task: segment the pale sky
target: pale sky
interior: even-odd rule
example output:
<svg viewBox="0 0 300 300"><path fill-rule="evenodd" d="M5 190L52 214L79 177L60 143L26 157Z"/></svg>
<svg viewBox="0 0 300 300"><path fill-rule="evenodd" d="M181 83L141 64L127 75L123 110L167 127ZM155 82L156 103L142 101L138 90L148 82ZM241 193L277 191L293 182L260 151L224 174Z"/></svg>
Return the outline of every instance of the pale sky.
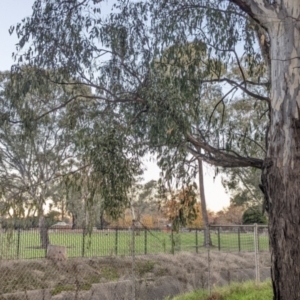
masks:
<svg viewBox="0 0 300 300"><path fill-rule="evenodd" d="M222 185L221 180L221 175L217 176L214 180L214 169L205 163L203 164L204 172L204 184L207 207L210 210L217 212L221 210L225 207L229 206L230 202L230 197L225 191ZM145 172L144 176L145 182L149 181L154 178L155 180L159 179L159 174L160 170L159 169L154 162L145 161L145 164L148 170ZM198 186L198 178L195 179Z"/></svg>
<svg viewBox="0 0 300 300"><path fill-rule="evenodd" d="M9 70L13 63L12 54L15 50L15 45L17 42L16 35L10 36L8 30L11 25L15 25L22 19L31 15L33 0L0 0L0 71ZM204 165L205 187L205 192L208 209L215 211L218 211L229 205L229 195L225 193L225 191L221 183L221 178L219 175L214 181L214 171L206 164ZM148 170L146 172L144 176L145 180L158 179L159 175L159 170L155 163L145 162ZM102 11L108 11L110 6L106 1L102 3Z"/></svg>

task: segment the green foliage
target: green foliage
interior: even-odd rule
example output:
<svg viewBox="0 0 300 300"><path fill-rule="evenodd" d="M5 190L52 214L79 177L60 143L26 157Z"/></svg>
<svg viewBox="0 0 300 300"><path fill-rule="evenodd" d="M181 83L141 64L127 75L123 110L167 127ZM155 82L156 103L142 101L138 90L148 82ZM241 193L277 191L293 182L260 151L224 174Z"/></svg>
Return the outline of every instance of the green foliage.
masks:
<svg viewBox="0 0 300 300"><path fill-rule="evenodd" d="M231 203L235 205L254 206L262 206L263 200L263 194L259 186L261 181L260 170L252 168L238 168L236 169L228 170L224 171L226 175L222 180L222 184L231 195Z"/></svg>
<svg viewBox="0 0 300 300"><path fill-rule="evenodd" d="M253 223L262 224L267 224L268 222L267 217L263 214L261 206L256 206L252 207L249 207L244 213L242 219L243 217L243 224L255 224Z"/></svg>
<svg viewBox="0 0 300 300"><path fill-rule="evenodd" d="M36 212L39 216L43 214L43 206L49 197L55 203L59 201L58 184L57 178L63 173L69 171L72 167L70 159L74 153L74 148L70 140L72 133L66 125L68 117L64 108L58 112L55 108L61 105L69 93L62 86L58 86L48 81L44 78L40 80L36 77L40 74L36 68L23 67L22 72L23 77L16 75L7 76L3 77L0 104L0 109L8 114L8 118L0 128L0 184L2 192L1 203L1 214L16 218L24 218ZM27 86L26 91L18 86ZM53 111L50 116L47 111ZM18 90L22 89L24 95Z"/></svg>
<svg viewBox="0 0 300 300"><path fill-rule="evenodd" d="M16 219L10 218L4 219L4 217L1 221L1 225L3 229L18 229L37 228L38 226L38 217L28 217L26 218L22 218Z"/></svg>
<svg viewBox="0 0 300 300"><path fill-rule="evenodd" d="M85 210L92 211L101 201L101 209L114 217L118 217L128 204L128 191L140 170L139 162L136 145L132 142L133 136L121 130L116 130L110 122L114 120L122 126L119 116L111 107L102 112L103 106L92 101L88 103L83 102L84 97L93 97L90 88L80 84L56 85L55 81L60 80L55 72L46 72L36 68L23 67L11 76L3 74L0 104L2 112L7 112L9 120L2 124L0 131L1 145L0 162L1 208L2 214L9 214L12 208L14 216L23 217L36 207L40 215L43 203L49 198L55 203L63 201L68 198L66 205L68 210L74 215L81 215L80 208L84 202ZM69 194L71 189L73 198Z"/></svg>
<svg viewBox="0 0 300 300"><path fill-rule="evenodd" d="M141 224L141 219L143 214L148 214L152 215L158 213L159 207L163 199L164 201L164 195L160 194L159 188L159 184L156 180L151 180L143 184L138 184L133 185L130 191L130 196L132 200L131 205L134 210L135 214L135 220Z"/></svg>
<svg viewBox="0 0 300 300"><path fill-rule="evenodd" d="M60 221L61 215L61 213L57 211L53 210L49 212L45 215L45 217L46 227L48 228L55 224L59 221Z"/></svg>
<svg viewBox="0 0 300 300"><path fill-rule="evenodd" d="M4 229L16 229L14 230L21 229L27 229L38 228L39 226L39 218L36 216L29 216L31 217L21 218L2 218L1 223L1 227ZM52 211L45 215L45 225L48 229L50 227L59 221L61 214L56 211Z"/></svg>
<svg viewBox="0 0 300 300"><path fill-rule="evenodd" d="M172 299L177 300L208 300L212 299L217 300L269 300L273 299L273 294L270 281L266 281L257 285L258 284L252 283L254 282L236 283L232 284L228 287L216 288L212 291L212 295L210 297L208 292L201 290L185 295L179 296Z"/></svg>
<svg viewBox="0 0 300 300"><path fill-rule="evenodd" d="M74 133L75 147L79 154L75 159L93 165L89 178L98 184L84 202L87 209L91 211L96 198L101 202L101 208L116 219L129 204L128 194L141 170L140 159L147 151L156 156L165 181L179 189L189 186L197 172L195 161L198 157L214 165L224 167L247 167L262 168L265 134L268 121L268 83L263 62L255 43L257 27L231 1L205 0L200 3L196 1L116 1L110 14L105 17L101 11L101 3L89 0L78 3L74 1L59 3L55 0L38 0L33 7L33 15L10 29L18 35L19 41L15 57L18 63L13 69L19 79L23 71L20 65L29 63L40 76L39 80L34 77L18 86L18 95L27 93L28 87L37 85L44 78L59 84L72 93L63 103L67 108L70 129ZM244 48L244 53L240 56L240 48Z"/></svg>
<svg viewBox="0 0 300 300"><path fill-rule="evenodd" d="M122 153L135 157L147 150L158 153L158 160L164 176L167 180L176 179L177 184L183 186L190 181L196 172L190 160L190 154L203 156L207 161L224 166L262 166L255 150L250 152L247 144L261 143L265 136L257 131L259 116L268 109L265 100L266 86L264 80L265 75L261 57L255 48L255 29L251 20L238 11L235 5L229 1L204 1L200 4L196 1L184 1L174 2L156 0L139 2L133 1L117 1L112 12L105 17L101 12L101 2L85 1L77 5L72 0L59 5L55 0L35 2L33 15L11 30L19 34L19 50L32 41L38 53L33 55L32 49L16 55L17 59L28 62L39 67L53 70L52 76L55 81L71 85L70 78L79 85L92 87L94 91L92 96L81 96L90 102L98 102L99 107L97 111L107 122L104 136L97 131L97 137L102 136L100 146L96 147L95 164L99 166L103 165L102 157L96 156L100 147L116 147L120 164L123 165ZM114 176L107 174L102 196L113 202L112 207L118 206L124 199L124 193L131 181L132 172L126 172L121 168L119 191L115 198L110 196L116 185ZM238 43L244 47L246 53L241 60L237 54ZM243 124L243 118L246 113L248 122ZM242 104L247 99L251 106ZM245 82L245 88L241 86L239 82ZM108 166L114 159L108 158ZM112 139L108 144L103 139ZM259 124L264 124L266 120L261 120ZM43 24L36 30L38 24Z"/></svg>

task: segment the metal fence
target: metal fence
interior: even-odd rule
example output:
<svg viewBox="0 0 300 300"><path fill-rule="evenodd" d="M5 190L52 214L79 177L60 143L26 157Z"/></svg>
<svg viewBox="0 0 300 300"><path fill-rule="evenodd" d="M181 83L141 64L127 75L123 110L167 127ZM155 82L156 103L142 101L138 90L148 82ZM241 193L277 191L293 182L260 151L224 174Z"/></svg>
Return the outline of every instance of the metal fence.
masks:
<svg viewBox="0 0 300 300"><path fill-rule="evenodd" d="M210 226L210 233L211 243L207 245L209 273L214 274L214 278L209 278L210 282L207 284L210 286L225 284L219 281L218 275L223 274L223 279L226 278L226 284L230 284L231 281L250 280L255 280L257 283L270 277L270 265L269 242L268 227L264 225L260 225L254 224L255 225L233 226ZM222 255L222 264L216 258L218 255ZM220 252L220 254L216 254L216 252Z"/></svg>
<svg viewBox="0 0 300 300"><path fill-rule="evenodd" d="M269 251L269 242L268 227L265 225L240 225L236 226L230 225L226 225L221 226L217 225L210 225L210 233L212 241L212 246L217 248L219 252L220 251L236 251L240 252L243 251L254 252L257 245L257 251ZM253 229L257 228L257 232Z"/></svg>
<svg viewBox="0 0 300 300"><path fill-rule="evenodd" d="M132 246L131 235L131 229L114 228L112 229L99 230L95 229L89 233L83 229L52 229L48 230L50 244L64 246L67 250L68 257L89 257L119 255L130 255ZM183 229L178 232L166 230L140 228L135 230L135 251L136 255L163 253L169 253L174 254L183 251L194 252L205 251L204 239L205 229ZM254 233L253 226L210 226L211 250L216 251L225 251L254 252L257 244L258 251L269 251L268 231L266 226L257 226L257 237ZM5 259L29 259L46 257L48 250L41 248L39 229L35 229L23 230L20 229L16 230L8 230L0 232L0 258Z"/></svg>
<svg viewBox="0 0 300 300"><path fill-rule="evenodd" d="M210 242L205 244L205 229L181 229L178 233L167 230L157 230L142 228L125 229L117 228L101 230L95 229L89 233L83 229L52 229L48 231L50 244L63 246L66 250L69 259L57 262L49 259L44 259L47 255L46 249L41 248L40 235L38 229L22 230L1 230L0 238L0 299L78 299L160 299L187 291L190 287L210 289L214 286L228 284L234 281L254 280L259 281L270 277L270 261L268 235L267 226L252 225L244 226L218 226L209 227Z"/></svg>

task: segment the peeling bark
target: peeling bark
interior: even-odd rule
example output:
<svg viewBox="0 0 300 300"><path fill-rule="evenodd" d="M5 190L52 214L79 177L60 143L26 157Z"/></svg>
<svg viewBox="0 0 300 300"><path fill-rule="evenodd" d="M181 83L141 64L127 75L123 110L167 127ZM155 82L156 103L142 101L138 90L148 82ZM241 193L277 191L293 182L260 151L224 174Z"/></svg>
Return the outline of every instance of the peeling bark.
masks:
<svg viewBox="0 0 300 300"><path fill-rule="evenodd" d="M268 29L271 45L271 85L270 126L267 155L263 166L262 181L262 186L266 199L266 205L269 215L269 224L272 264L272 278L274 294L274 299L284 299L293 300L300 299L299 281L300 275L300 155L300 122L299 118L300 96L300 6L299 0L285 0L279 5L274 3L270 14L266 12L266 17L263 25ZM257 1L245 1L249 3Z"/></svg>

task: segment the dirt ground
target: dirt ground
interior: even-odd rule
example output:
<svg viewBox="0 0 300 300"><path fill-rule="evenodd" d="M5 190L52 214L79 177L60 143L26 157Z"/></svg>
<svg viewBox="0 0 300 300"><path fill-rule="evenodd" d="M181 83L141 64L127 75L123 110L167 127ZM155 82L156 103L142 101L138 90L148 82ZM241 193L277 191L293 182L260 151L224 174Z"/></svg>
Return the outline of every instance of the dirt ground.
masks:
<svg viewBox="0 0 300 300"><path fill-rule="evenodd" d="M55 262L45 259L36 260L0 261L0 300L69 300L73 299L98 300L121 300L132 299L133 288L132 257L112 257L73 259L61 262ZM147 255L135 257L135 291L136 299L164 299L168 296L173 296L199 288L207 288L208 284L212 286L230 284L231 282L251 280L255 279L255 258L254 253L227 253L214 251L209 254L205 253L194 254L188 253L183 253L175 255ZM270 277L270 254L262 251L259 256L259 273L262 280Z"/></svg>

